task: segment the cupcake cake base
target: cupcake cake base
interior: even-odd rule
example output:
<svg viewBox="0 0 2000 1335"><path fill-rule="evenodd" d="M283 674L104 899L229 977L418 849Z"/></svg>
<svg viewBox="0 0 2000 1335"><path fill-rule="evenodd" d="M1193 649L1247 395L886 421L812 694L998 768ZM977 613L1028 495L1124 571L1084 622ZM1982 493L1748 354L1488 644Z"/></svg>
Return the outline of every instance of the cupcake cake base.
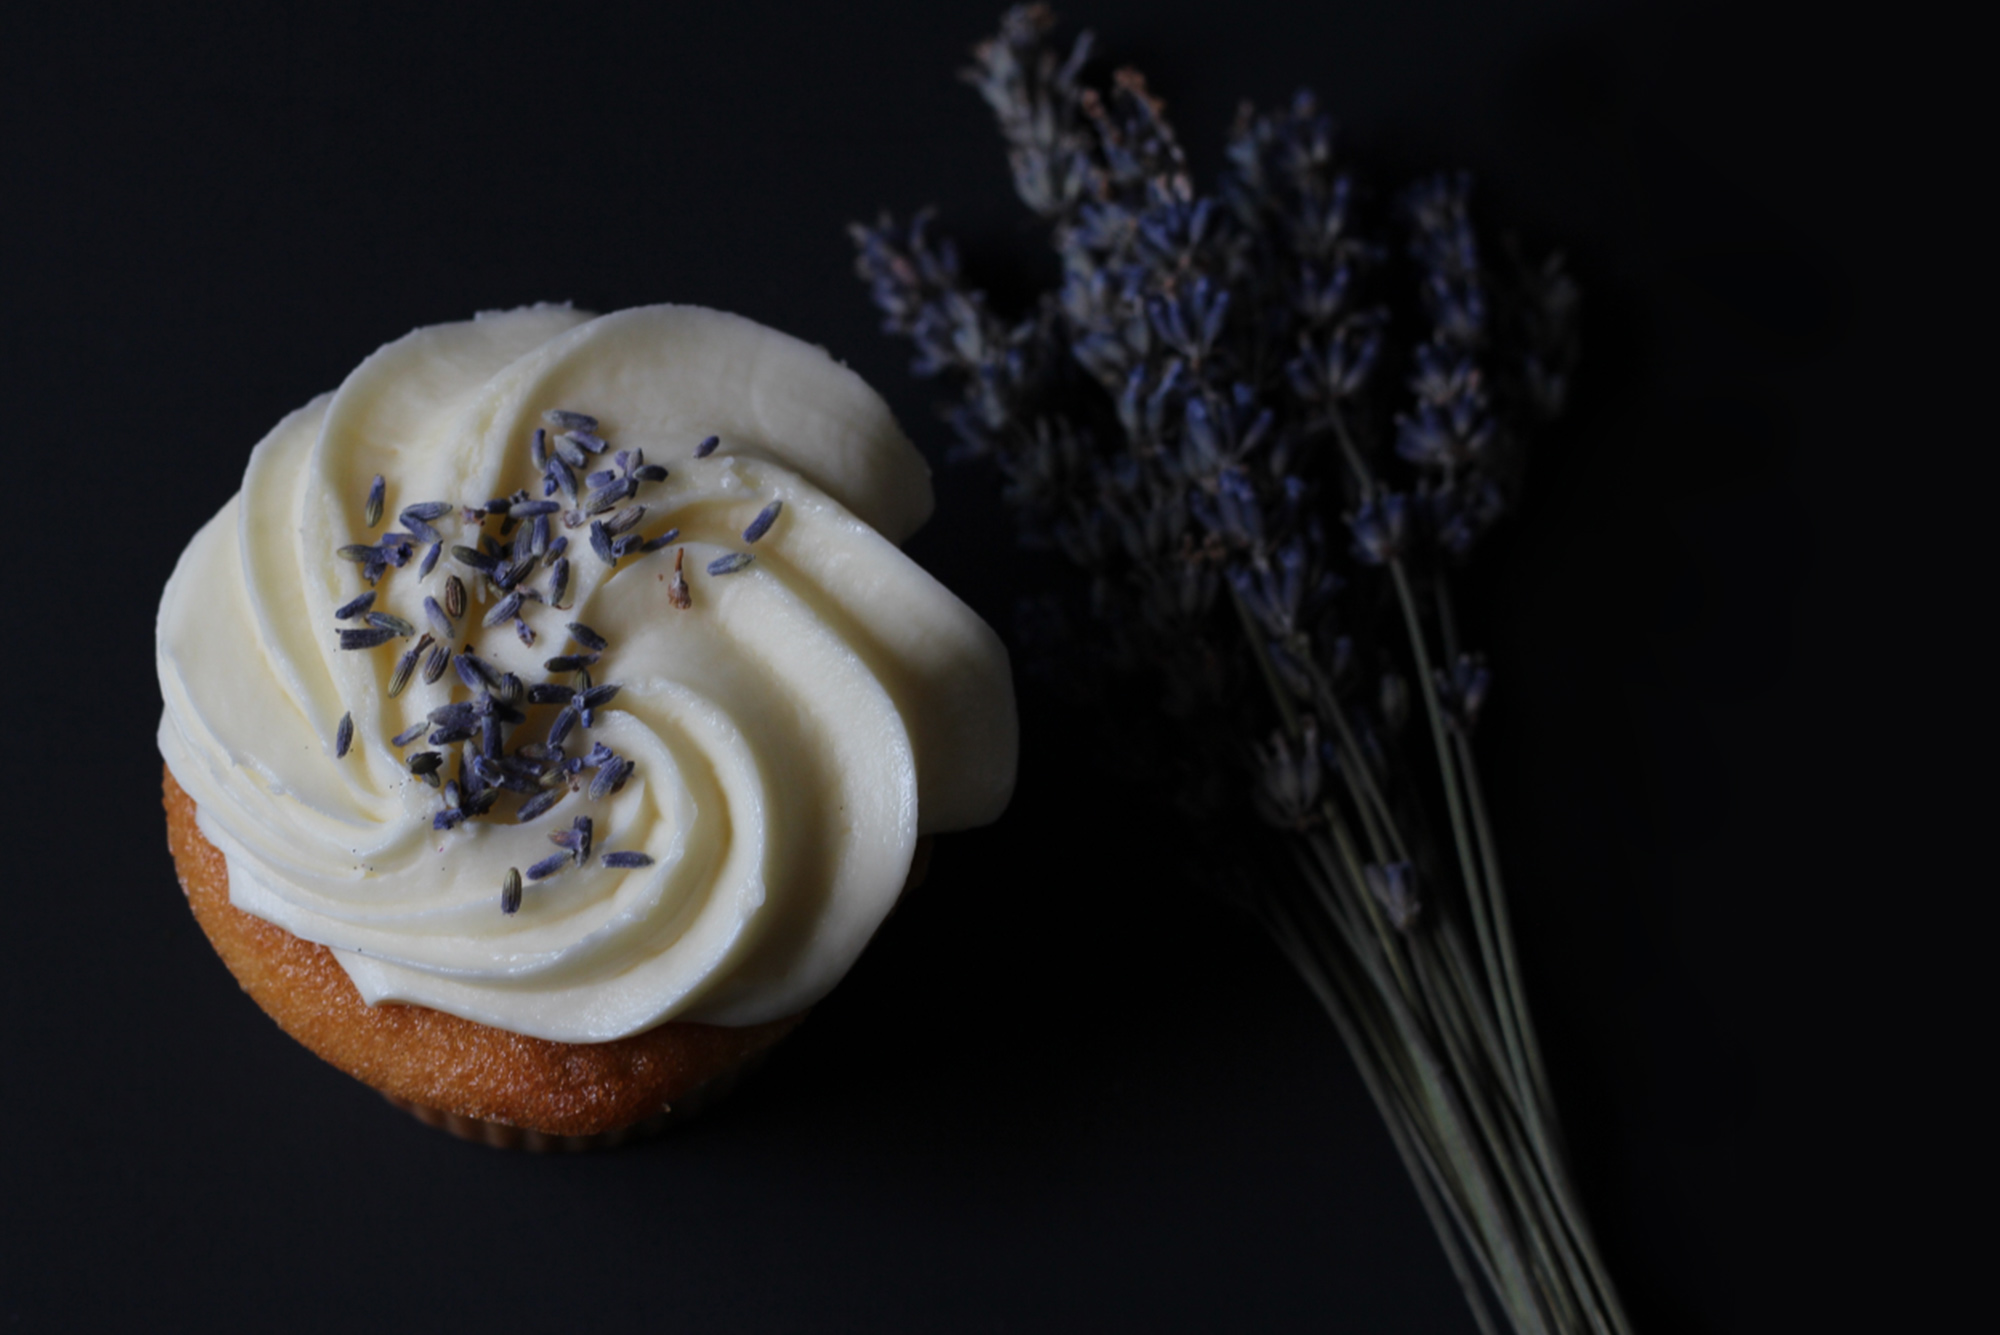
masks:
<svg viewBox="0 0 2000 1335"><path fill-rule="evenodd" d="M326 1061L374 1088L425 1123L485 1144L556 1151L609 1147L652 1135L718 1099L805 1017L802 1013L761 1025L730 1027L671 1021L622 1039L590 1044L565 1043L517 1034L416 1005L366 1005L331 952L231 905L225 857L198 830L195 803L167 772L163 783L169 842L183 891L200 926L239 984L284 1031Z"/></svg>

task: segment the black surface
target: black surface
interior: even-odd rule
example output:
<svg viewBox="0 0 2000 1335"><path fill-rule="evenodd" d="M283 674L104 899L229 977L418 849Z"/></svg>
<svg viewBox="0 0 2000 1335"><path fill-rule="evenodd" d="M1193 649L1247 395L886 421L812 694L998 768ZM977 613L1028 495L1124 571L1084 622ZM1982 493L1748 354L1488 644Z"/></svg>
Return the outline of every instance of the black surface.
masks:
<svg viewBox="0 0 2000 1335"><path fill-rule="evenodd" d="M543 298L606 309L664 299L728 307L827 345L882 389L927 449L945 437L850 275L845 221L936 201L977 267L1002 275L1034 253L977 98L951 75L994 14L985 5L740 3L636 9L480 6L427 13L53 9L12 19L4 53L4 382L13 498L8 878L0 936L0 1321L21 1329L631 1329L765 1331L1470 1331L1451 1279L1334 1034L1249 924L1178 883L1149 849L1157 819L1092 778L1048 701L1032 694L1020 797L1002 824L941 845L931 883L758 1081L715 1117L651 1147L591 1159L508 1157L425 1131L288 1041L234 988L176 894L159 822L151 616L175 553L235 488L250 447L272 423L407 328ZM1951 269L1969 226L1957 172L1927 178L1913 155L1961 116L1944 69L1908 70L1880 34L1737 7L1410 3L1312 8L1244 0L1205 13L1102 0L1070 12L1153 78L1206 171L1239 96L1270 102L1309 82L1380 161L1475 168L1494 203L1573 255L1589 301L1580 400L1481 577L1478 621L1501 680L1484 744L1531 985L1599 1229L1644 1330L1835 1329L1934 1287L1964 1247L1934 1251L1905 1287L1879 1244L1924 1231L1934 1141L1949 1142L1965 1064L1921 1066L1906 1018L1972 1004L1936 939L1971 934L1962 905L1993 890L1947 852L1979 816L1960 764L1985 716L1974 466L1993 433L1936 411L1982 381L1941 318L1983 309ZM988 476L939 471L941 519L911 550L1003 627L1016 573Z"/></svg>

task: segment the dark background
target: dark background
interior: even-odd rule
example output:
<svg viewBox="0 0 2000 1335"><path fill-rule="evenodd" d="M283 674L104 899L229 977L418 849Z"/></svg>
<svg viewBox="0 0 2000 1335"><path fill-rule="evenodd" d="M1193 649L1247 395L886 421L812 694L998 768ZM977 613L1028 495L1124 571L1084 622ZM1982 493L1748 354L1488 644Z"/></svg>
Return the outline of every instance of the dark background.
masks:
<svg viewBox="0 0 2000 1335"><path fill-rule="evenodd" d="M9 850L0 943L0 1323L31 1330L106 1327L864 1331L1471 1331L1427 1225L1332 1030L1251 924L1179 882L1155 850L1163 818L1105 788L1049 700L1031 691L1020 797L1000 825L943 844L929 886L765 1073L719 1114L641 1150L563 1160L498 1154L422 1129L282 1036L233 986L180 902L159 821L151 615L176 552L235 488L251 445L278 419L410 327L545 298L605 309L666 299L727 307L826 345L880 388L934 456L945 434L851 275L845 221L931 202L1002 292L1041 262L978 99L952 76L999 6L882 1L818 7L732 3L280 13L284 7L65 8L9 17L3 80L4 406L13 486ZM1478 3L1152 5L1078 0L1108 59L1147 69L1205 177L1239 97L1271 103L1310 83L1365 156L1392 169L1473 167L1494 210L1570 254L1588 300L1579 399L1476 581L1476 624L1499 677L1483 742L1530 983L1594 1217L1643 1331L1837 1329L1921 1307L1973 1253L1936 1226L1935 1200L1975 1171L1953 1145L1977 1058L1941 1061L1925 1037L1978 1005L1978 966L1953 956L1995 886L1952 853L1978 830L1988 683L1983 410L1991 319L1970 189L1991 151L1958 159L1946 145L1972 101L1942 56L1964 41L1909 14L1843 30L1815 7ZM1003 629L1020 581L988 474L939 469L940 517L911 550Z"/></svg>

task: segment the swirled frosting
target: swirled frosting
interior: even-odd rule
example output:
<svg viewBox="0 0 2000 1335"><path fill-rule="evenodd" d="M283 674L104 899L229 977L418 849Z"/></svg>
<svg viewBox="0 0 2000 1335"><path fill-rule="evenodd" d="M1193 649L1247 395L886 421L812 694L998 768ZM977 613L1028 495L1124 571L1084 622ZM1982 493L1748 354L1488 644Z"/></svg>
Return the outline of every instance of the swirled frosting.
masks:
<svg viewBox="0 0 2000 1335"><path fill-rule="evenodd" d="M367 1002L409 1001L531 1036L581 1042L610 1040L674 1018L747 1025L798 1012L838 982L895 901L920 835L994 820L1012 792L1017 728L1005 651L987 625L897 547L930 513L929 473L879 397L821 350L738 317L692 307L646 307L603 316L541 305L417 331L375 352L338 389L285 418L253 452L242 487L184 551L161 602L156 650L165 708L158 741L172 775L197 800L201 831L226 854L232 903L333 951ZM446 554L427 575L419 558L380 572L372 610L424 630L437 624L424 605L456 573L471 594L447 646L528 684L572 679L544 667L551 656L582 651L566 624L580 621L608 643L589 672L620 691L564 739L569 754L606 746L634 765L622 788L593 796L590 770L576 773L552 811L521 822L516 792L479 818L435 829L445 798L407 766L427 746L458 774L483 738L394 743L439 709L475 696L455 670L388 692L409 638L343 651L336 612L369 588L370 568L334 554L397 529L399 510L436 500L453 506L434 521ZM542 488L528 442L551 408L592 414L607 445L588 467L610 471L613 450L638 450L669 473L638 490L640 538L681 530L671 545L605 562L579 525L567 530L571 576L561 599L521 605L532 647L509 618L482 625L502 591L447 553L502 529L459 508ZM549 837L589 815L594 849L525 886L517 912L501 910L503 881L562 852ZM558 707L522 703L505 745L546 737ZM368 529L363 502L375 475L387 480L386 518ZM546 556L525 586L554 594ZM768 531L747 543L745 529L781 501ZM674 558L683 548L687 605L678 606ZM342 716L352 717L352 746L337 755ZM737 570L710 566L735 552L755 558Z"/></svg>

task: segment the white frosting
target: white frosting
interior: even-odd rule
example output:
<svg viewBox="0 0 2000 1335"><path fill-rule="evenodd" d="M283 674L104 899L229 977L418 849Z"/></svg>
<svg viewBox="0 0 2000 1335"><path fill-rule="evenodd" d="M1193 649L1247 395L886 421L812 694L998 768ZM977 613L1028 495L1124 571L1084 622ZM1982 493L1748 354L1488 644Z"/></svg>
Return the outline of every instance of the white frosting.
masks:
<svg viewBox="0 0 2000 1335"><path fill-rule="evenodd" d="M919 835L989 822L1005 807L1016 769L1016 720L1005 652L989 627L896 547L931 511L929 473L879 397L822 351L738 317L691 307L649 307L598 317L542 305L418 331L377 351L341 387L286 418L253 452L241 490L184 551L161 602L156 653L165 709L158 740L170 771L198 803L200 829L227 857L231 903L333 950L367 1002L410 1001L527 1035L567 1041L608 1041L674 1018L743 1025L790 1015L822 997L846 971L897 898ZM473 596L459 636L498 669L543 682L546 657L576 650L564 625L580 620L611 641L593 675L623 690L566 742L573 755L601 740L638 765L622 792L594 802L580 790L531 823L515 823L510 795L487 817L435 833L440 793L412 776L389 739L439 705L471 696L453 671L389 700L386 681L407 640L360 652L337 649L335 609L368 587L336 549L395 529L401 508L431 499L471 505L525 486L540 496L527 441L552 407L594 414L612 450L640 448L671 475L642 489L642 536L680 527L692 608L669 604L674 548L604 566L582 528L569 530L572 602L565 610L525 604L536 646L522 646L509 623L482 630L483 584L446 555L428 579L412 564L382 576L375 607L427 628L422 602L457 572ZM592 860L527 886L517 914L500 912L502 877L558 852L546 836L586 813L595 823ZM364 531L361 503L376 473L389 479L383 525ZM773 499L784 506L769 534L747 548L741 530ZM543 736L557 708L535 705L509 745ZM746 549L755 563L725 577L705 573L714 557ZM655 860L639 870L603 867L604 850L643 851ZM456 513L436 522L448 543L474 541ZM352 712L353 749L334 757L337 722ZM693 447L713 433L724 448L698 461Z"/></svg>

